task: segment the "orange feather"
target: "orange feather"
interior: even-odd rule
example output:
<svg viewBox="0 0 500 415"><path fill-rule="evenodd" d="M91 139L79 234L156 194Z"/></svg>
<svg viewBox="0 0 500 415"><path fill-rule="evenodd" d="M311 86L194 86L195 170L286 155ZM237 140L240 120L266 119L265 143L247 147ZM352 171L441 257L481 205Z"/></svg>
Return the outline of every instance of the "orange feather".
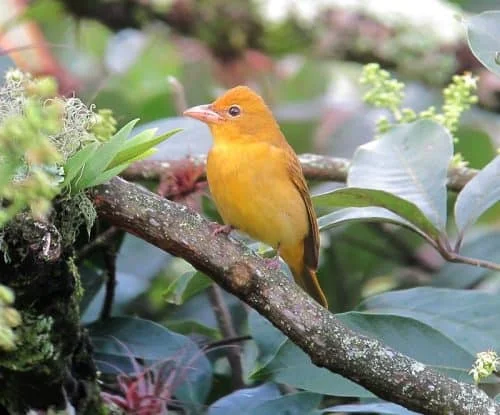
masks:
<svg viewBox="0 0 500 415"><path fill-rule="evenodd" d="M327 301L319 285L315 272L318 266L319 234L315 213L298 158L282 133L270 110L260 96L247 87L240 86L230 90L211 104L188 109L184 114L204 122L210 127L214 142L207 159L207 179L212 196L224 222L277 249L280 255L289 266L296 282L321 304L327 308Z"/></svg>

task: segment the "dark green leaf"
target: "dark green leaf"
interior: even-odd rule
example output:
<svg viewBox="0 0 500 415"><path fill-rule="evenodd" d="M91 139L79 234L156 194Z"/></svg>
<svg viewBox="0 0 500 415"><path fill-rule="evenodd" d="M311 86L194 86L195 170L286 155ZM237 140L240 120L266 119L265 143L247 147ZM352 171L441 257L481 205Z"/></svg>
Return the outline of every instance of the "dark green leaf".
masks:
<svg viewBox="0 0 500 415"><path fill-rule="evenodd" d="M372 313L383 314L389 314L411 318L419 321L441 332L472 355L500 344L500 326L497 322L500 311L500 296L483 292L447 289L423 287L386 293L369 298L361 304L361 308Z"/></svg>
<svg viewBox="0 0 500 415"><path fill-rule="evenodd" d="M336 190L331 192L313 197L315 206L323 208L335 208L356 207L360 208L367 207L377 207L384 208L396 214L392 216L393 221L403 218L400 222L403 225L408 226L408 221L414 225L409 227L412 229L417 228L421 230L420 234L427 234L431 238L435 240L439 237L440 232L429 220L415 204L386 191L363 188L349 187ZM349 215L359 213L351 211Z"/></svg>
<svg viewBox="0 0 500 415"><path fill-rule="evenodd" d="M272 360L263 368L252 376L257 379L269 378L278 383L284 383L297 388L316 393L337 396L362 397L374 397L369 391L339 375L333 373L326 369L315 366L311 361L308 355L290 341L288 339L280 348L278 352Z"/></svg>
<svg viewBox="0 0 500 415"><path fill-rule="evenodd" d="M452 138L446 129L435 122L427 120L422 120L413 123L400 125L394 127L379 139L370 142L359 147L353 158L349 172L347 183L349 187L355 187L382 190L403 198L417 206L434 226L442 233L445 229L447 215L446 208L447 196L446 192L447 170L453 154Z"/></svg>
<svg viewBox="0 0 500 415"><path fill-rule="evenodd" d="M164 294L164 297L167 302L178 305L182 304L193 296L203 291L207 288L212 285L212 280L202 273L200 272L188 272L181 275L173 281L170 284Z"/></svg>
<svg viewBox="0 0 500 415"><path fill-rule="evenodd" d="M177 320L175 321L167 321L163 324L171 330L181 334L188 335L198 334L210 338L214 340L221 340L221 335L218 329L212 328L193 320Z"/></svg>
<svg viewBox="0 0 500 415"><path fill-rule="evenodd" d="M279 349L287 339L285 335L274 327L271 322L263 317L257 312L255 310L251 310L248 317L248 322L250 334L251 334L259 349L259 362L261 366L264 366L274 358Z"/></svg>
<svg viewBox="0 0 500 415"><path fill-rule="evenodd" d="M475 16L470 17L467 21L467 33L469 45L471 50L478 60L490 70L500 76L500 67L498 55L500 51L500 11L487 11Z"/></svg>
<svg viewBox="0 0 500 415"><path fill-rule="evenodd" d="M276 384L268 383L254 388L241 389L228 395L227 395L213 403L208 410L208 415L220 415L239 414L245 411L251 410L261 403L268 401L272 399L278 399L281 395L279 389Z"/></svg>
<svg viewBox="0 0 500 415"><path fill-rule="evenodd" d="M466 375L475 358L474 354L468 352L437 330L413 318L378 312L349 312L336 315L343 323L354 330L378 339L390 347L415 359L420 362L438 369L452 368L461 370L462 375ZM472 378L465 376L471 382Z"/></svg>
<svg viewBox="0 0 500 415"><path fill-rule="evenodd" d="M149 281L158 274L163 267L165 267L172 258L169 254L137 237L126 233L118 254L117 263L117 269L122 272L126 272L130 274L135 275L145 281Z"/></svg>
<svg viewBox="0 0 500 415"><path fill-rule="evenodd" d="M80 276L82 286L83 290L83 296L80 301L80 312L82 316L90 305L90 304L101 288L104 282L103 273L99 271L93 267L89 265L83 264L78 269Z"/></svg>
<svg viewBox="0 0 500 415"><path fill-rule="evenodd" d="M339 405L327 408L326 408L321 412L326 413L333 412L346 413L372 413L392 415L418 415L418 413L408 410L401 406L396 404L390 403L367 403L365 404L359 404Z"/></svg>
<svg viewBox="0 0 500 415"><path fill-rule="evenodd" d="M488 209L500 200L500 156L498 156L478 173L474 178L470 180L460 192L457 198L455 206L455 219L460 235L464 232L467 226L473 223Z"/></svg>
<svg viewBox="0 0 500 415"><path fill-rule="evenodd" d="M172 361L175 365L176 376L180 385L175 393L178 398L200 403L204 402L211 387L212 371L210 363L196 344L187 337L173 332L160 325L150 321L131 317L114 317L88 325L94 347L96 359L101 362L111 361L114 365L118 364L126 370L130 371L130 358L142 359L149 365L159 362ZM101 363L100 370L110 372L110 367Z"/></svg>
<svg viewBox="0 0 500 415"><path fill-rule="evenodd" d="M297 392L299 393L290 394L264 402L251 409L252 410L247 409L240 413L243 415L252 415L256 414L263 415L308 415L313 409L317 408L321 400L321 395L308 392Z"/></svg>

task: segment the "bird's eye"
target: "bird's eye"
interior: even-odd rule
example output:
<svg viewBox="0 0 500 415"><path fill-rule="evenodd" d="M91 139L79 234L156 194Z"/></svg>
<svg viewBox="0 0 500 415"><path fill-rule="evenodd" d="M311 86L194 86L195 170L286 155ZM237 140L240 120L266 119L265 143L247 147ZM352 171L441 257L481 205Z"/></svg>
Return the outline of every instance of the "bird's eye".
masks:
<svg viewBox="0 0 500 415"><path fill-rule="evenodd" d="M240 115L241 111L240 107L236 105L231 105L233 106L229 107L228 112L230 116L235 117L239 115Z"/></svg>

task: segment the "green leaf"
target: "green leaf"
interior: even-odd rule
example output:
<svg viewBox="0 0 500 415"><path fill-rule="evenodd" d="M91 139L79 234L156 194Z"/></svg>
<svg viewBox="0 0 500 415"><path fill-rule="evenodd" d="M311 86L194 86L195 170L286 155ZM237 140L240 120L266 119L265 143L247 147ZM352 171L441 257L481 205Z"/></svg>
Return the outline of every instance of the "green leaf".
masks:
<svg viewBox="0 0 500 415"><path fill-rule="evenodd" d="M99 146L99 143L91 143L82 148L74 154L68 159L64 165L65 178L62 186L66 186L76 177L80 174L85 164L94 153Z"/></svg>
<svg viewBox="0 0 500 415"><path fill-rule="evenodd" d="M371 297L362 303L360 308L371 313L384 314L390 314L415 319L441 332L472 355L500 344L500 326L497 321L500 314L500 296L487 293L474 291L422 287L413 289L390 292Z"/></svg>
<svg viewBox="0 0 500 415"><path fill-rule="evenodd" d="M129 163L138 159L138 158L142 158L141 155L148 151L153 147L161 143L180 131L182 129L177 129L155 137L150 137L156 132L153 130L146 130L126 142L126 143L111 162L107 168L112 168L120 164Z"/></svg>
<svg viewBox="0 0 500 415"><path fill-rule="evenodd" d="M462 234L469 225L473 223L488 209L500 200L500 156L497 156L474 177L468 182L458 195L455 206L455 220L460 234Z"/></svg>
<svg viewBox="0 0 500 415"><path fill-rule="evenodd" d="M280 331L275 328L270 321L263 317L256 310L251 310L248 316L248 322L250 334L251 334L259 349L259 366L251 371L255 373L262 367L266 365L273 359L280 348L286 341L287 337Z"/></svg>
<svg viewBox="0 0 500 415"><path fill-rule="evenodd" d="M497 61L497 55L500 51L500 11L487 11L478 15L470 17L467 21L467 35L470 48L477 59L491 71L500 76L500 65Z"/></svg>
<svg viewBox="0 0 500 415"><path fill-rule="evenodd" d="M383 312L357 312L353 311L336 315L340 320L353 330L378 339L390 347L436 369L443 371L452 376L459 375L460 380L472 382L471 377L467 375L475 356L454 342L438 330L416 319ZM448 369L455 369L452 373L446 371Z"/></svg>
<svg viewBox="0 0 500 415"><path fill-rule="evenodd" d="M440 232L436 228L416 205L409 201L386 191L364 188L347 187L324 194L313 197L313 201L316 207L325 208L333 208L356 207L360 208L367 207L378 207L386 209L396 214L392 216L393 221L398 221L400 224L408 227L408 221L415 226L410 226L411 230L415 228L420 229L420 234L427 234L431 238L435 240L439 238ZM352 211L348 214L352 214L359 213ZM398 219L403 217L403 221Z"/></svg>
<svg viewBox="0 0 500 415"><path fill-rule="evenodd" d="M89 187L91 183L95 181L107 168L118 152L119 152L125 141L130 134L134 126L138 121L138 119L131 121L123 127L111 138L100 146L93 157L85 164L81 177L78 183L78 188L83 189Z"/></svg>
<svg viewBox="0 0 500 415"><path fill-rule="evenodd" d="M315 366L311 361L309 356L288 339L280 348L274 358L264 367L252 376L255 379L269 378L278 383L282 383L311 392L336 396L359 397L373 397L373 394L355 383L337 374L335 374L326 369Z"/></svg>
<svg viewBox="0 0 500 415"><path fill-rule="evenodd" d="M388 415L420 415L417 413L409 410L399 405L391 403L374 403L338 405L324 409L322 413L328 413L332 412L339 413L374 413Z"/></svg>
<svg viewBox="0 0 500 415"><path fill-rule="evenodd" d="M210 338L214 340L221 340L221 335L218 329L212 328L198 322L194 320L175 320L173 321L164 321L165 326L171 330L181 334L188 335L198 334Z"/></svg>
<svg viewBox="0 0 500 415"><path fill-rule="evenodd" d="M91 303L94 298L100 290L104 282L104 278L103 273L90 264L84 263L77 268L79 273L83 291L83 295L80 301L80 311L81 315L83 315Z"/></svg>
<svg viewBox="0 0 500 415"><path fill-rule="evenodd" d="M100 185L108 181L112 178L116 176L120 173L126 168L127 168L129 164L125 162L125 164L120 165L113 168L105 171L95 177L86 184L86 188Z"/></svg>
<svg viewBox="0 0 500 415"><path fill-rule="evenodd" d="M163 296L167 302L178 305L182 304L195 295L203 291L207 288L212 285L212 280L202 273L200 272L188 272L181 275L169 284Z"/></svg>
<svg viewBox="0 0 500 415"><path fill-rule="evenodd" d="M474 354L467 351L438 330L413 318L381 313L359 312L350 312L336 315L344 324L357 331L378 339L392 348L410 356L458 380L472 382L472 378L467 373L474 360ZM271 379L276 382L286 384L316 393L338 396L367 397L372 397L370 392L342 377L312 364L308 355L287 339L283 344L277 347L277 341L269 347L266 354L268 363L253 375L253 379ZM273 334L274 327L268 327L260 336L258 331L250 331L258 344L262 344L263 335L280 339L279 334Z"/></svg>
<svg viewBox="0 0 500 415"><path fill-rule="evenodd" d="M208 410L208 415L219 415L238 414L245 411L251 410L261 403L265 402L272 399L278 399L281 395L278 386L271 383L267 383L260 386L252 388L241 389L223 397L212 404Z"/></svg>
<svg viewBox="0 0 500 415"><path fill-rule="evenodd" d="M434 274L431 284L436 287L453 288L468 288L478 283L488 277L494 274L494 271L486 268L465 264L454 263L446 262L436 275ZM463 256L491 261L496 263L500 263L500 233L497 229L493 231L479 232L465 242L460 251Z"/></svg>
<svg viewBox="0 0 500 415"><path fill-rule="evenodd" d="M317 408L321 401L321 395L308 392L300 392L296 393L290 394L261 403L250 410L249 409L243 410L242 415L252 415L256 414L263 415L305 415L309 413L314 409Z"/></svg>
<svg viewBox="0 0 500 415"><path fill-rule="evenodd" d="M382 190L404 199L416 205L428 219L439 231L444 232L447 218L447 194L446 187L448 167L453 154L452 137L444 127L430 120L423 120L412 123L395 126L379 139L370 142L359 147L355 153L349 171L347 183L349 187L355 187Z"/></svg>
<svg viewBox="0 0 500 415"><path fill-rule="evenodd" d="M212 371L210 363L206 357L196 344L187 337L173 332L160 325L148 320L128 317L114 317L88 325L92 340L96 359L100 364L100 371L110 372L111 367L101 362L108 362L114 366L118 365L128 372L132 371L131 358L143 359L148 365L169 360L175 364L173 368L179 384L178 388L175 392L176 397L192 402L203 403L210 391L212 380Z"/></svg>

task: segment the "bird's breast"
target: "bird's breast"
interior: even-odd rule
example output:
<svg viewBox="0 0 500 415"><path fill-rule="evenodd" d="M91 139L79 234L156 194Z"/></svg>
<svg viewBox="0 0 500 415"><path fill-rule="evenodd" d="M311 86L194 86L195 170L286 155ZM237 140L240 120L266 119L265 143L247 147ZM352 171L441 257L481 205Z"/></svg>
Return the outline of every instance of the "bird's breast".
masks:
<svg viewBox="0 0 500 415"><path fill-rule="evenodd" d="M307 213L302 198L290 179L289 172L282 154L283 150L265 143L252 144L216 145L211 149L207 162L207 178L214 201L225 223L230 224L246 233L252 237L273 246L279 243L294 243L304 237L308 231Z"/></svg>

